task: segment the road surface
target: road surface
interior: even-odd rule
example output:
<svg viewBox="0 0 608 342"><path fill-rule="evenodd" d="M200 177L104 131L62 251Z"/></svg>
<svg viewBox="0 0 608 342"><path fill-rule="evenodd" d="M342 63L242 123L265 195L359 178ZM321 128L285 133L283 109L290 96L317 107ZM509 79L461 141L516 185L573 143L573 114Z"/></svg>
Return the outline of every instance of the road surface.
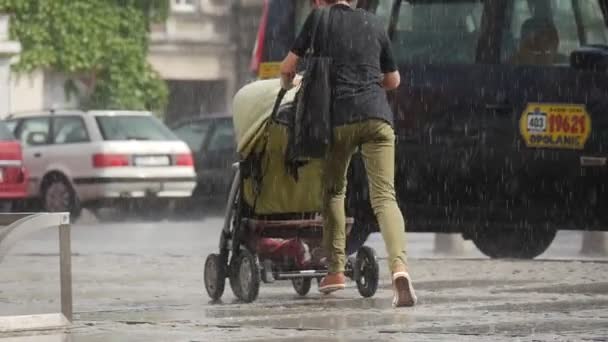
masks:
<svg viewBox="0 0 608 342"><path fill-rule="evenodd" d="M108 225L88 223L73 226L73 265L75 324L70 330L0 335L0 342L43 341L306 341L326 342L382 340L399 341L608 341L608 257L589 258L580 256L581 234L576 232L560 232L552 247L536 261L498 261L485 258L469 243L465 244L463 253L457 256L435 254L432 234L409 234L408 242L411 270L420 300L418 307L396 310L390 306L391 293L385 261L381 260L382 283L377 294L373 299L361 299L353 282L346 290L330 296L320 296L314 287L306 298L298 297L287 281L262 285L258 301L252 304L237 303L228 287L221 304L210 303L203 288L202 277L204 258L216 249L222 219L211 217L198 222L127 223ZM0 315L58 312L59 289L56 231L45 231L19 243L0 265ZM376 234L367 242L384 258L385 254L380 236Z"/></svg>

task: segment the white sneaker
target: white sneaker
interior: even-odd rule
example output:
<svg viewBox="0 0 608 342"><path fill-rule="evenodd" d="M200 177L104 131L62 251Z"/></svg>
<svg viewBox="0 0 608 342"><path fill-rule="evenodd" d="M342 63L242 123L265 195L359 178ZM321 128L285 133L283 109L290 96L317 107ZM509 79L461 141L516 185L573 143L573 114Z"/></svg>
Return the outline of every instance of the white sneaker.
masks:
<svg viewBox="0 0 608 342"><path fill-rule="evenodd" d="M417 297L414 290L410 275L406 272L397 272L393 274L393 292L394 290L393 305L395 307L408 307L415 306L417 302Z"/></svg>

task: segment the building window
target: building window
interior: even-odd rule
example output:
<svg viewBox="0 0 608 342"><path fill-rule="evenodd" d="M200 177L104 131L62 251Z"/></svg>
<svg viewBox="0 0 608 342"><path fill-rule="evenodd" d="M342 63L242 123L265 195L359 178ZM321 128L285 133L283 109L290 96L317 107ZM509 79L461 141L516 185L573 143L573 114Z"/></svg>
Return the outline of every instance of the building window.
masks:
<svg viewBox="0 0 608 342"><path fill-rule="evenodd" d="M197 9L196 8L195 0L172 0L172 10L176 12L193 12Z"/></svg>

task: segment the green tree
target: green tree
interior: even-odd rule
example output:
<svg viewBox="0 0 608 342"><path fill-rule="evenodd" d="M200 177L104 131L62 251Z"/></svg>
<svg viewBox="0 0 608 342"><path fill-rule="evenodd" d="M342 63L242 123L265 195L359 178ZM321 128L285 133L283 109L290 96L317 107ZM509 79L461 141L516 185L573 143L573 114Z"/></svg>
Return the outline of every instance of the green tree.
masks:
<svg viewBox="0 0 608 342"><path fill-rule="evenodd" d="M19 63L14 66L17 71L28 72L38 68L44 68L64 73L71 78L66 84L67 94L77 94L86 108L97 108L146 109L158 112L163 110L166 104L168 91L166 85L146 60L148 52L148 35L150 24L155 21L165 20L168 12L168 0L0 0L0 12L8 12L13 14L11 25L11 35L21 42L23 50ZM78 88L76 84L85 85Z"/></svg>

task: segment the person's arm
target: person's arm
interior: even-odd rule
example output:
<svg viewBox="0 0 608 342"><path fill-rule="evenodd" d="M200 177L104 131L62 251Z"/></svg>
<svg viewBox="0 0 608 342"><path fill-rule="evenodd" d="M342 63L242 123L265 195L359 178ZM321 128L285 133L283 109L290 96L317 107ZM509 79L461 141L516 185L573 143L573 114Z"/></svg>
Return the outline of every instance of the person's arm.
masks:
<svg viewBox="0 0 608 342"><path fill-rule="evenodd" d="M382 85L386 90L393 90L399 87L401 80L400 74L397 67L393 54L392 50L391 43L386 33L384 33L381 38L381 47L380 64L381 70L383 74Z"/></svg>
<svg viewBox="0 0 608 342"><path fill-rule="evenodd" d="M295 77L297 64L299 59L299 56L292 52L289 52L287 56L281 64L280 69L281 87L284 89L289 89L294 86L293 81Z"/></svg>
<svg viewBox="0 0 608 342"><path fill-rule="evenodd" d="M384 77L382 81L382 86L387 90L393 90L399 87L401 80L399 71L393 71L395 72L384 73Z"/></svg>
<svg viewBox="0 0 608 342"><path fill-rule="evenodd" d="M310 46L312 38L312 33L314 17L316 14L314 10L307 18L302 28L300 33L296 39L292 48L281 64L280 69L281 86L285 89L289 89L294 86L293 81L295 77L299 58L303 57Z"/></svg>

